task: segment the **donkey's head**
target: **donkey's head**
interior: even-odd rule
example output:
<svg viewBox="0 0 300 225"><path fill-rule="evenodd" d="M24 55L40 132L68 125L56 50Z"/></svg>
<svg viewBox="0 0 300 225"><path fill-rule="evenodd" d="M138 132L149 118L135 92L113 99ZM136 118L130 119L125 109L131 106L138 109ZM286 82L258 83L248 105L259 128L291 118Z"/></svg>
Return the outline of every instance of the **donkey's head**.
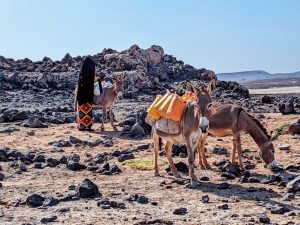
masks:
<svg viewBox="0 0 300 225"><path fill-rule="evenodd" d="M211 92L215 90L216 86L216 76L213 76L208 86L203 85L195 87L190 81L187 81L187 86L190 86L192 90L197 97L197 105L198 105L201 116L202 119L203 117L203 120L209 120L213 113L212 107Z"/></svg>
<svg viewBox="0 0 300 225"><path fill-rule="evenodd" d="M122 95L124 91L124 89L123 80L125 75L123 74L120 75L115 78L112 78L112 79L114 82L115 88L114 90L118 95L121 100L123 96Z"/></svg>
<svg viewBox="0 0 300 225"><path fill-rule="evenodd" d="M270 169L273 171L278 171L282 170L282 165L278 164L275 159L275 148L272 142L276 137L277 139L277 135L273 135L269 138L271 139L267 141L262 145L261 144L260 149L259 154L265 163L265 167Z"/></svg>

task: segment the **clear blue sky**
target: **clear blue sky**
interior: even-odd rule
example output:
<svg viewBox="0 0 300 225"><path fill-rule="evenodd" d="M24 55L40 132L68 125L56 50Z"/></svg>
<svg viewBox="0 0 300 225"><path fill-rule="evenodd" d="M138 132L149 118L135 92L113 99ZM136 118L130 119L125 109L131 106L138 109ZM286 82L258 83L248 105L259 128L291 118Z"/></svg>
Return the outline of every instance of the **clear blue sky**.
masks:
<svg viewBox="0 0 300 225"><path fill-rule="evenodd" d="M73 56L99 53L104 47L109 47L119 50L123 50L136 43L144 49L154 44L162 45L166 53L174 55L179 59L198 68L205 67L220 72L225 72L258 69L266 70L270 72L290 72L300 70L300 1L296 0L197 0L193 1L185 0L108 0L104 1L88 0L0 0L0 55L17 59L28 57L34 60L41 60L45 55L55 59L60 59L68 52Z"/></svg>

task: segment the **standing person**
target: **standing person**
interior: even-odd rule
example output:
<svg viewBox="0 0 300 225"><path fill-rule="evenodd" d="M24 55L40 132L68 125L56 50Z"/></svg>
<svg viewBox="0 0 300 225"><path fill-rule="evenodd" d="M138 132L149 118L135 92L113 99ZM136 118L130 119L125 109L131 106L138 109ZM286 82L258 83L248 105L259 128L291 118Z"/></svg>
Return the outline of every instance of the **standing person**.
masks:
<svg viewBox="0 0 300 225"><path fill-rule="evenodd" d="M92 109L93 101L94 90L95 72L95 64L93 60L89 57L86 57L83 62L83 64L80 71L78 83L76 91L76 108L77 118L76 120L78 127L79 130L92 130L93 120L93 107Z"/></svg>

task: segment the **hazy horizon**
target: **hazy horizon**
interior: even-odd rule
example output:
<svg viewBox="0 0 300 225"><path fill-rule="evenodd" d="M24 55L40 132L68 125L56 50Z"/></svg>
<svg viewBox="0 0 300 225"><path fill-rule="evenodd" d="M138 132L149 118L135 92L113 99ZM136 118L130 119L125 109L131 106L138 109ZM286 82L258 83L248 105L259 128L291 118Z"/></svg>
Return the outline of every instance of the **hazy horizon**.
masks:
<svg viewBox="0 0 300 225"><path fill-rule="evenodd" d="M262 70L272 73L289 73L299 71L300 45L300 32L298 28L300 20L300 1L294 0L282 1L278 0L270 1L265 0L243 1L233 0L223 1L219 0L205 1L140 1L136 0L112 1L90 1L72 0L60 1L56 0L46 1L30 0L26 1L16 0L0 0L0 5L3 11L0 15L0 22L2 34L0 38L0 55L9 58L19 59L28 58L34 61L40 60L45 56L49 57L54 60L60 60L68 51L72 56L83 55L91 55L101 52L103 48L112 48L119 51L124 50L135 44L143 48L147 48L154 44L162 46L165 52L197 68L205 67L220 73L236 72L254 70Z"/></svg>

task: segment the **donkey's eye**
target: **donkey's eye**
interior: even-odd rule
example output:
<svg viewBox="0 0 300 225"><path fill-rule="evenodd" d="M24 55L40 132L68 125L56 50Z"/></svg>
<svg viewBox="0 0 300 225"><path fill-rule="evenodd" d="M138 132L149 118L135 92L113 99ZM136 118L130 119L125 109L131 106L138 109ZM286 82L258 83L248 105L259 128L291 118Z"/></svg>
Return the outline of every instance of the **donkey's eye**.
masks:
<svg viewBox="0 0 300 225"><path fill-rule="evenodd" d="M210 103L207 105L207 109L210 109L212 105L212 103Z"/></svg>

